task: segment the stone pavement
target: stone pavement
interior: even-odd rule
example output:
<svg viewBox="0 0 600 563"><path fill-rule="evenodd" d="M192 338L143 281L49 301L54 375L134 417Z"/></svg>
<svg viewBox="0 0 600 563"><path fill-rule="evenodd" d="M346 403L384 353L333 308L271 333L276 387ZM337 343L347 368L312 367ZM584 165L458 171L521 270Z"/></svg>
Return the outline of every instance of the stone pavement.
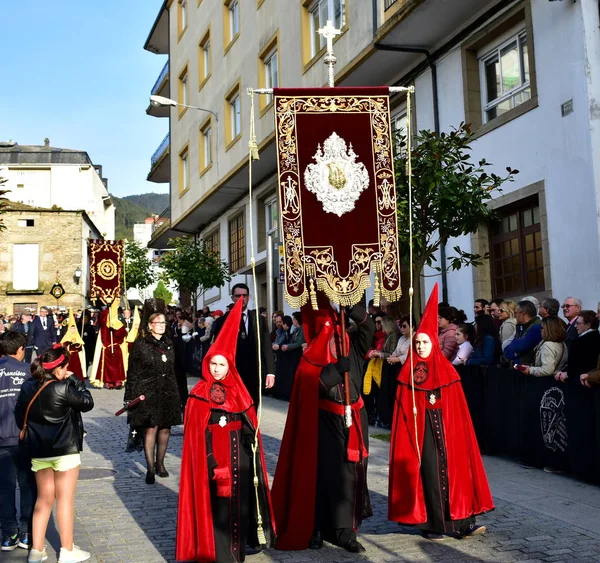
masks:
<svg viewBox="0 0 600 563"><path fill-rule="evenodd" d="M354 555L330 545L319 551L285 552L270 550L247 557L249 563L345 562L450 561L477 562L518 561L600 561L600 488L576 481L564 476L547 474L539 470L525 470L513 461L490 457L484 459L497 509L478 520L490 530L486 535L467 540L448 539L438 544L422 539L417 530L387 521L388 443L371 438L371 456L369 464L369 485L375 515L361 527L359 538L366 548L366 554ZM111 563L154 563L174 561L175 528L180 455L182 443L181 427L174 429L166 462L171 475L150 487L144 483L145 467L142 453L127 454L124 450L127 434L126 419L113 414L121 405L123 391L93 390L96 407L84 416L87 434L81 475L76 498L75 542L81 547L92 552L92 562ZM285 421L287 403L266 397L264 404L262 430L269 475L273 475ZM55 563L60 541L52 522L48 534L48 563ZM26 562L26 551L18 549L13 552L0 552L0 563ZM371 434L382 432L378 429L371 428Z"/></svg>

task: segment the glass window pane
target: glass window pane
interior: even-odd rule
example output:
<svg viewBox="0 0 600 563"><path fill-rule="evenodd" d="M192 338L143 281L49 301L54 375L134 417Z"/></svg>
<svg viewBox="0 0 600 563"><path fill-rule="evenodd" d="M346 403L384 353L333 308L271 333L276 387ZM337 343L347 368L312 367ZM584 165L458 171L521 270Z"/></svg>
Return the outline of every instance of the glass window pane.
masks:
<svg viewBox="0 0 600 563"><path fill-rule="evenodd" d="M523 103L531 98L531 92L530 88L527 88L522 90L513 96L512 99L513 107L515 107Z"/></svg>
<svg viewBox="0 0 600 563"><path fill-rule="evenodd" d="M505 293L505 287L504 280L501 278L497 278L496 281L496 295L501 295Z"/></svg>
<svg viewBox="0 0 600 563"><path fill-rule="evenodd" d="M327 25L327 22L329 18L328 9L328 0L320 0L319 7L319 27L323 27ZM319 48L323 48L326 44L325 38L321 35L319 35Z"/></svg>
<svg viewBox="0 0 600 563"><path fill-rule="evenodd" d="M523 221L523 225L524 227L528 227L532 225L533 218L532 215L532 211L531 209L527 209L522 212Z"/></svg>
<svg viewBox="0 0 600 563"><path fill-rule="evenodd" d="M502 92L505 93L517 87L521 84L521 80L519 59L519 55L516 41L501 49L501 63L502 85Z"/></svg>
<svg viewBox="0 0 600 563"><path fill-rule="evenodd" d="M522 68L522 82L529 82L530 78L529 71L528 46L527 41L527 36L521 36L520 39L521 48L522 56L521 62Z"/></svg>
<svg viewBox="0 0 600 563"><path fill-rule="evenodd" d="M485 62L485 75L486 83L487 101L488 103L498 98L500 94L500 67L498 59L494 58Z"/></svg>
<svg viewBox="0 0 600 563"><path fill-rule="evenodd" d="M510 274L514 272L512 265L512 260L509 258L502 261L503 266L503 270L505 275Z"/></svg>
<svg viewBox="0 0 600 563"><path fill-rule="evenodd" d="M528 251L533 251L534 249L534 236L531 234L529 234L525 236L525 250Z"/></svg>
<svg viewBox="0 0 600 563"><path fill-rule="evenodd" d="M511 239L510 244L511 242L511 250L510 254L513 255L518 255L519 253L519 244L518 239L514 238L515 239Z"/></svg>
<svg viewBox="0 0 600 563"><path fill-rule="evenodd" d="M534 224L539 224L540 222L540 217L539 206L537 206L533 208L533 220Z"/></svg>
<svg viewBox="0 0 600 563"><path fill-rule="evenodd" d="M526 269L529 270L534 270L536 267L535 252L528 252L530 253L526 253Z"/></svg>
<svg viewBox="0 0 600 563"><path fill-rule="evenodd" d="M528 271L527 276L527 286L530 287L535 287L537 283L537 272L534 270L530 271Z"/></svg>
<svg viewBox="0 0 600 563"><path fill-rule="evenodd" d="M536 231L538 232L534 233L535 247L536 249L540 249L541 247L541 231Z"/></svg>
<svg viewBox="0 0 600 563"><path fill-rule="evenodd" d="M510 228L510 232L516 231L518 227L517 213L516 215L516 213L509 216Z"/></svg>
<svg viewBox="0 0 600 563"><path fill-rule="evenodd" d="M537 285L538 287L542 287L545 286L545 280L544 275L543 268L539 268L537 272Z"/></svg>
<svg viewBox="0 0 600 563"><path fill-rule="evenodd" d="M512 263L511 264L512 268L511 269L511 273L520 272L520 260L519 256L515 256L511 258Z"/></svg>
<svg viewBox="0 0 600 563"><path fill-rule="evenodd" d="M539 268L543 267L543 253L541 250L537 250L535 254L536 258L536 266Z"/></svg>

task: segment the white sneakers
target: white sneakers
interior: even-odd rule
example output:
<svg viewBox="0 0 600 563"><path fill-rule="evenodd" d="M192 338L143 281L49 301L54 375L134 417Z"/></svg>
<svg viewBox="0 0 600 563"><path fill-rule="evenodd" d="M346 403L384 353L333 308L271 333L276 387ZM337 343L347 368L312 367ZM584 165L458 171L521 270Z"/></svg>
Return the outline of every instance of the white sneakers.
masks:
<svg viewBox="0 0 600 563"><path fill-rule="evenodd" d="M71 551L65 549L61 547L59 556L58 563L79 563L88 560L90 557L90 553L86 551L81 550L78 546L74 545ZM28 562L31 563L31 560Z"/></svg>
<svg viewBox="0 0 600 563"><path fill-rule="evenodd" d="M48 556L45 547L42 551L40 551L35 549L31 549L28 556L28 563L41 563L47 560Z"/></svg>

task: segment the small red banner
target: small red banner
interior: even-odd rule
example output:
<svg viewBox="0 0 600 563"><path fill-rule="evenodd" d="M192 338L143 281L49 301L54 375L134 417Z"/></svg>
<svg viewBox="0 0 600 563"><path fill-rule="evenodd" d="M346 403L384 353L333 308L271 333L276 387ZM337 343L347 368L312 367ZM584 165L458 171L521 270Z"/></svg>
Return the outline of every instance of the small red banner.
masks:
<svg viewBox="0 0 600 563"><path fill-rule="evenodd" d="M98 299L106 303L112 302L114 300L120 298L122 288L121 283L124 249L122 241L90 240L89 245L90 269L90 299L94 300Z"/></svg>

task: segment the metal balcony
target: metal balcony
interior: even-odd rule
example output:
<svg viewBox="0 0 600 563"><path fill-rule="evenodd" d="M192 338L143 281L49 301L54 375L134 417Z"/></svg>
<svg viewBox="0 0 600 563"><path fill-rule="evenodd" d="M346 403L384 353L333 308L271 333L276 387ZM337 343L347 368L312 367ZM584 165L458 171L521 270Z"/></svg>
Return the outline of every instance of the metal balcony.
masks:
<svg viewBox="0 0 600 563"><path fill-rule="evenodd" d="M392 5L396 3L399 0L384 0L384 11L389 9Z"/></svg>
<svg viewBox="0 0 600 563"><path fill-rule="evenodd" d="M157 95L169 98L170 94L169 67L169 61L167 60L156 81L151 91L151 95ZM170 106L154 106L151 103L146 110L146 114L156 117L169 117L170 110Z"/></svg>
<svg viewBox="0 0 600 563"><path fill-rule="evenodd" d="M167 134L151 158L151 169L146 180L157 183L165 183L170 181L170 135Z"/></svg>

